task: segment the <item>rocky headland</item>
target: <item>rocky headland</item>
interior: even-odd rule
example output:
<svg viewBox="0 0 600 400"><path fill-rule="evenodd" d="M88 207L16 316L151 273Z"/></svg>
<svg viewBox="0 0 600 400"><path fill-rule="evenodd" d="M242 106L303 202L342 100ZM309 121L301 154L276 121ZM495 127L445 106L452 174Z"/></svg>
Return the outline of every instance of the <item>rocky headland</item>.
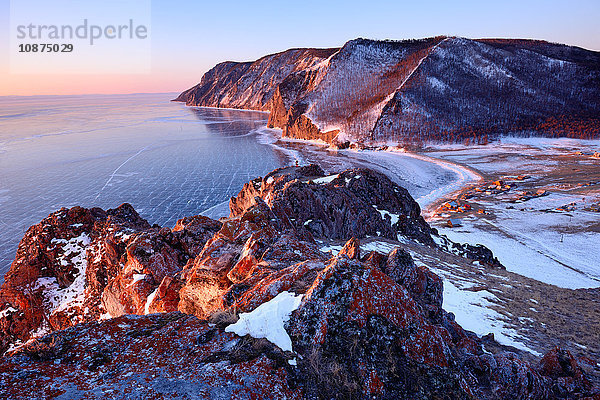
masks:
<svg viewBox="0 0 600 400"><path fill-rule="evenodd" d="M299 398L523 399L600 398L586 368L595 361L575 357L558 346L531 364L517 351L463 329L443 307L443 279L415 261L408 249L414 246L470 260L491 273L504 268L486 247L457 244L440 235L421 217L420 208L407 191L380 173L367 169L353 169L329 175L316 165L281 168L248 183L230 202L230 216L217 221L200 215L180 219L174 228L149 225L128 203L111 210L74 208L57 211L26 232L0 292L0 392L6 398ZM361 244L376 237L393 245L390 251L364 251ZM346 243L336 255L326 249L331 241Z"/></svg>
<svg viewBox="0 0 600 400"><path fill-rule="evenodd" d="M560 137L591 138L600 136L600 53L572 46L533 40L505 39L471 39L455 37L435 37L420 40L384 41L357 39L349 41L340 48L324 49L293 49L267 56L253 62L225 62L217 65L203 76L200 83L182 93L175 99L192 106L223 107L270 111L269 126L282 129L284 137L303 139L318 139L343 147L353 142L362 144L417 143L432 141L484 143L502 134Z"/></svg>

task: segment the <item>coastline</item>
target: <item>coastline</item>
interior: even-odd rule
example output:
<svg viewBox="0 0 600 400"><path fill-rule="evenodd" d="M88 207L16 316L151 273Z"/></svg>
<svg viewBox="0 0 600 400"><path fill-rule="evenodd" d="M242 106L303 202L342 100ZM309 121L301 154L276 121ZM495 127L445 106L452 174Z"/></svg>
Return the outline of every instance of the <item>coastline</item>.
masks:
<svg viewBox="0 0 600 400"><path fill-rule="evenodd" d="M326 169L329 164L334 165L336 161L340 161L339 169L347 168L346 161L357 167L368 167L384 173L391 179L401 184L407 182L407 175L401 176L399 170L394 171L392 164L397 163L401 166L406 166L411 160L416 160L416 168L423 162L452 173L456 179L444 182L442 186L433 188L426 193L415 196L415 193L411 193L419 204L424 218L428 219L440 203L454 196L483 181L484 177L477 171L465 165L418 153L396 150L337 150L330 148L329 144L323 141L292 138L282 138L280 128L270 128L264 127L256 130L263 138L262 143L268 144L285 153L291 159L290 166L297 159L300 165L315 161ZM416 186L421 184L416 181L409 181Z"/></svg>
<svg viewBox="0 0 600 400"><path fill-rule="evenodd" d="M188 105L184 103L186 102L175 100L170 100L170 102L180 103L184 106L189 108L202 109L213 109L222 110L241 111L248 112L261 113L269 115L270 111L259 110L244 108L219 107L199 106Z"/></svg>

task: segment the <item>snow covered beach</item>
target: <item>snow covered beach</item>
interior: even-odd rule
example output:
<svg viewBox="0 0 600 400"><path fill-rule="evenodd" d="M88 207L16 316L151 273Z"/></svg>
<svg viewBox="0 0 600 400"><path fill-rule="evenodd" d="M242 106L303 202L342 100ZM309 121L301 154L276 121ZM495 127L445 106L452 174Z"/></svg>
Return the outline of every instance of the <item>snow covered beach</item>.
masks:
<svg viewBox="0 0 600 400"><path fill-rule="evenodd" d="M600 240L599 213L593 210L600 200L600 160L593 158L593 154L600 148L600 141L585 141L568 139L507 138L491 146L470 148L459 146L442 146L430 150L429 155L453 162L457 162L480 170L489 181L505 180L516 186L510 192L472 200L472 206L482 208L486 213L465 215L460 228L447 228L440 217L432 218L433 222L437 219L437 228L453 240L468 241L476 240L492 249L508 270L549 284L571 289L600 287L600 262L589 256L595 253ZM523 201L513 199L524 191L534 192L539 191L545 195ZM529 178L518 182L510 181L511 177L520 174Z"/></svg>

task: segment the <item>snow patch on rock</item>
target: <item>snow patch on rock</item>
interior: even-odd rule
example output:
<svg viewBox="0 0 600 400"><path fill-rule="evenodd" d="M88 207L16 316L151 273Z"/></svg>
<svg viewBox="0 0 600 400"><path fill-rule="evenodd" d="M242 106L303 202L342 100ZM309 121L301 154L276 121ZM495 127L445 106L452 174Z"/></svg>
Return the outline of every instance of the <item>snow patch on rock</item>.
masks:
<svg viewBox="0 0 600 400"><path fill-rule="evenodd" d="M68 240L62 239L53 239L51 243L58 243L63 244L62 248L62 254L57 257L57 261L64 266L73 266L77 271L74 281L68 286L64 288L60 287L55 277L43 277L38 279L33 289L44 288L44 295L47 301L49 314L66 310L70 307L83 304L86 281L86 272L87 266L86 251L91 242L87 232Z"/></svg>
<svg viewBox="0 0 600 400"><path fill-rule="evenodd" d="M264 338L285 351L292 351L292 343L290 338L284 328L284 324L289 320L291 313L299 307L303 296L284 291L279 294L268 302L262 304L254 310L248 313L242 313L239 315L240 319L234 324L227 326L225 331L234 333L240 336L249 335L255 338Z"/></svg>
<svg viewBox="0 0 600 400"><path fill-rule="evenodd" d="M146 315L150 313L149 310L150 306L158 291L158 286L147 298L147 300L144 309L144 314L146 314Z"/></svg>
<svg viewBox="0 0 600 400"><path fill-rule="evenodd" d="M531 353L537 356L541 356L541 354L527 347L523 342L523 338L513 329L507 326L503 321L504 317L492 308L494 302L499 299L487 290L475 291L465 290L469 288L461 288L450 282L439 270L431 269L444 279L443 308L448 311L454 313L456 320L464 329L472 331L479 335L485 335L493 332L495 340L501 344L511 346Z"/></svg>
<svg viewBox="0 0 600 400"><path fill-rule="evenodd" d="M448 88L448 85L440 80L434 77L427 77L427 80L431 87L432 87L442 92Z"/></svg>
<svg viewBox="0 0 600 400"><path fill-rule="evenodd" d="M9 306L9 307L1 311L0 312L0 319L4 318L13 313L17 312L18 310L14 308Z"/></svg>
<svg viewBox="0 0 600 400"><path fill-rule="evenodd" d="M148 275L144 274L133 274L133 279L131 284L129 285L133 285L139 281L143 280Z"/></svg>
<svg viewBox="0 0 600 400"><path fill-rule="evenodd" d="M319 250L326 253L331 252L331 254L335 256L336 255L340 252L343 246L339 245L329 245L325 246L322 246Z"/></svg>
<svg viewBox="0 0 600 400"><path fill-rule="evenodd" d="M313 182L319 184L326 184L331 182L335 179L339 177L339 174L334 174L336 175L330 175L325 177L314 179Z"/></svg>
<svg viewBox="0 0 600 400"><path fill-rule="evenodd" d="M374 251L384 255L387 255L399 245L395 244L384 241L370 241L372 242L365 243L360 245L362 255L368 254L372 251Z"/></svg>
<svg viewBox="0 0 600 400"><path fill-rule="evenodd" d="M399 219L399 215L397 214L390 213L390 212L386 210L382 210L378 209L376 205L372 206L381 214L382 219L386 220L385 219L385 216L388 215L390 216L392 226L396 224L397 223Z"/></svg>

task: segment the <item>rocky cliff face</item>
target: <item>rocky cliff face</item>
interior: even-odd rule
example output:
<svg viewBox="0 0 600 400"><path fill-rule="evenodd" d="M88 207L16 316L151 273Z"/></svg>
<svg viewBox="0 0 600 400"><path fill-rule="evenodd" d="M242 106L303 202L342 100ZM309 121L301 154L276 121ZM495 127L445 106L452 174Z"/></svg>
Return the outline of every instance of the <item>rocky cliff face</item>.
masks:
<svg viewBox="0 0 600 400"><path fill-rule="evenodd" d="M597 393L574 357L559 347L546 355L539 366L531 366L512 353L486 353L479 337L462 329L442 307L443 282L425 266L417 266L399 241L416 241L427 246L469 250L437 236L421 217L417 203L404 190L379 173L360 168L328 176L317 166L282 168L249 183L230 202L231 215L218 222L198 215L180 220L173 229L150 226L127 203L113 210L73 208L60 210L27 231L0 292L0 344L5 355L0 359L0 393L9 398L65 396L73 399L87 396L175 398L369 398L526 399L585 398ZM390 253L361 251L360 238L376 235L398 244ZM348 241L336 256L324 251L323 243L333 238ZM473 253L491 269L500 267L484 249ZM280 299L294 299L289 309Z"/></svg>
<svg viewBox="0 0 600 400"><path fill-rule="evenodd" d="M270 111L269 126L282 128L284 136L305 139L318 139L340 144L349 140L368 143L438 140L471 140L481 142L500 134L517 133L588 138L600 136L600 53L579 48L539 41L498 39L478 40L450 37L438 37L428 39L405 41L376 41L361 39L352 40L339 49L295 49L262 58L253 63L222 63L205 74L200 84L182 93L176 100L197 106L245 108Z"/></svg>
<svg viewBox="0 0 600 400"><path fill-rule="evenodd" d="M180 94L176 101L184 101L188 104L228 108L240 108L266 111L270 110L270 104L277 87L286 77L299 71L313 68L334 53L338 49L293 49L264 57L254 62L237 63L233 62L224 62L219 64L204 75L199 84Z"/></svg>

